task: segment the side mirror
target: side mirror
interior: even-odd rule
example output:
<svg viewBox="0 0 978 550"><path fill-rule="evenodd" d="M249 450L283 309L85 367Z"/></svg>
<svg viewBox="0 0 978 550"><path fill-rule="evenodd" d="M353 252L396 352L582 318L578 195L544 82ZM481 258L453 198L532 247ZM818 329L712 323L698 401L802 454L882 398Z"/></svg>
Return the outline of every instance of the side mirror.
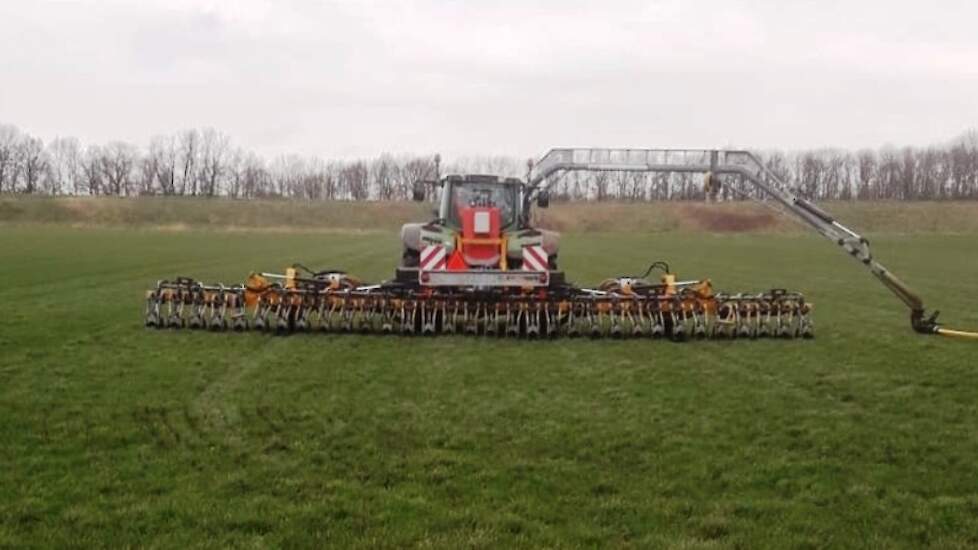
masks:
<svg viewBox="0 0 978 550"><path fill-rule="evenodd" d="M537 207L544 209L549 207L550 199L548 191L541 191L537 196Z"/></svg>
<svg viewBox="0 0 978 550"><path fill-rule="evenodd" d="M417 202L425 201L425 187L423 182L415 182L412 189L412 199Z"/></svg>

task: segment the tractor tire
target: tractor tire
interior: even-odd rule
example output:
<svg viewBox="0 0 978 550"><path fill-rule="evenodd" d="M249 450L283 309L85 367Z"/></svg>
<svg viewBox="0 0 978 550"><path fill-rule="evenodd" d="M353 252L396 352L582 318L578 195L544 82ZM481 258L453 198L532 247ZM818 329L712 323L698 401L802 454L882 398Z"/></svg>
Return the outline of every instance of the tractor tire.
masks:
<svg viewBox="0 0 978 550"><path fill-rule="evenodd" d="M420 263L420 252L409 248L407 248L403 251L402 258L401 267L412 268L417 268Z"/></svg>

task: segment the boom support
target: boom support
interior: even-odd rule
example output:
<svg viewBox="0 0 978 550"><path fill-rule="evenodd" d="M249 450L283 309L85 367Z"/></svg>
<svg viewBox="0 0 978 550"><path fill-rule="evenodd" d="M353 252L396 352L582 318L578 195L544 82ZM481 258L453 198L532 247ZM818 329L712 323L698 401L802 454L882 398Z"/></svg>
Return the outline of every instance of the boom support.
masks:
<svg viewBox="0 0 978 550"><path fill-rule="evenodd" d="M526 195L527 201L556 181L555 175L572 171L610 171L676 173L704 173L708 193L719 190L719 175L736 176L749 183L785 208L861 263L910 309L911 326L919 333L978 338L978 333L943 329L936 321L938 311L928 315L921 298L873 257L867 239L835 220L832 216L809 201L797 195L753 153L743 150L675 149L608 149L563 148L551 150L532 166L528 180L530 190Z"/></svg>

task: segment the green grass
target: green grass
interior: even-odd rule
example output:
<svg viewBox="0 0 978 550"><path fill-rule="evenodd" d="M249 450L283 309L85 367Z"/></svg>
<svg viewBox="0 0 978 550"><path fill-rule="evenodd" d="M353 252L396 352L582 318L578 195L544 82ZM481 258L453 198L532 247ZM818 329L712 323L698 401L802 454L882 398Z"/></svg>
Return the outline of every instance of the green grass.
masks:
<svg viewBox="0 0 978 550"><path fill-rule="evenodd" d="M640 271L652 259L668 259L682 277L710 276L721 290L752 290L784 286L805 292L816 305L817 338L813 341L708 342L594 341L521 342L483 339L300 335L292 337L152 331L142 328L142 291L160 278L182 275L237 283L252 269L277 270L296 260L312 266L344 267L372 281L388 276L399 253L395 234L278 234L95 229L25 225L0 229L0 547L40 546L459 547L620 546L693 548L826 547L973 547L978 544L978 403L978 344L913 335L901 304L831 244L804 235L603 234L567 235L561 257L572 279L586 285L609 275ZM876 255L957 324L978 327L978 242L973 235L873 235Z"/></svg>

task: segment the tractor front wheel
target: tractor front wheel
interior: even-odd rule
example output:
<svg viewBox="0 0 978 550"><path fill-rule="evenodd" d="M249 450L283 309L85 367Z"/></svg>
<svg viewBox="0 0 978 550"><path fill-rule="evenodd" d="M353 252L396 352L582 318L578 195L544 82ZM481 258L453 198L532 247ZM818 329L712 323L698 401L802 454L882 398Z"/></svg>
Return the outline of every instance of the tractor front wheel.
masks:
<svg viewBox="0 0 978 550"><path fill-rule="evenodd" d="M419 266L420 262L420 252L406 247L402 255L401 267L408 267L415 268Z"/></svg>

